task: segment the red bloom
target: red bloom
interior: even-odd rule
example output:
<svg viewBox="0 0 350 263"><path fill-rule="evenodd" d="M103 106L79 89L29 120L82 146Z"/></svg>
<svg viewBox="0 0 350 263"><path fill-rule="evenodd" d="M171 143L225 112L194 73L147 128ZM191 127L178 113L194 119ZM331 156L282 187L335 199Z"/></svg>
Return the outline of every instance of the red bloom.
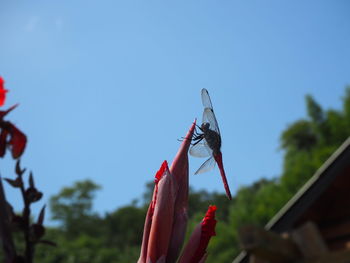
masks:
<svg viewBox="0 0 350 263"><path fill-rule="evenodd" d="M187 224L188 194L189 188L188 167L188 151L195 126L194 122L182 143L182 144L169 170L167 161L164 161L155 177L155 185L152 199L149 206L145 221L143 237L140 257L137 263L170 263L177 262L178 256L183 242ZM215 216L216 206L210 206L203 220L194 231L178 262L183 263L203 263L206 258L206 250L211 236L215 235L215 227L216 223Z"/></svg>
<svg viewBox="0 0 350 263"><path fill-rule="evenodd" d="M206 257L206 249L211 237L215 235L215 229L216 223L215 216L216 206L209 206L208 210L202 222L196 227L191 236L185 248L179 261L179 263L195 263L204 262Z"/></svg>
<svg viewBox="0 0 350 263"><path fill-rule="evenodd" d="M142 245L140 257L138 261L140 263L175 262L182 244L187 224L187 209L188 187L188 151L195 126L195 122L191 127L178 152L169 171L169 168L165 160L155 177L155 185L152 200L149 206L145 221Z"/></svg>
<svg viewBox="0 0 350 263"><path fill-rule="evenodd" d="M0 106L3 106L5 102L6 96L6 92L7 94L8 90L4 89L4 81L2 77L0 75Z"/></svg>

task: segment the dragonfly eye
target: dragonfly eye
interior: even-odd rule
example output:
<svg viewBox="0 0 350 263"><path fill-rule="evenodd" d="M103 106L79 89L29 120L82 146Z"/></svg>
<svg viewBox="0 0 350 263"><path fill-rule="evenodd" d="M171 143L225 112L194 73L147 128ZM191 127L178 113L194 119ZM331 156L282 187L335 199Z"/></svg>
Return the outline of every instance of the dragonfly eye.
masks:
<svg viewBox="0 0 350 263"><path fill-rule="evenodd" d="M210 126L210 124L206 122L203 122L205 123L201 123L203 124L201 125L203 130L208 130Z"/></svg>

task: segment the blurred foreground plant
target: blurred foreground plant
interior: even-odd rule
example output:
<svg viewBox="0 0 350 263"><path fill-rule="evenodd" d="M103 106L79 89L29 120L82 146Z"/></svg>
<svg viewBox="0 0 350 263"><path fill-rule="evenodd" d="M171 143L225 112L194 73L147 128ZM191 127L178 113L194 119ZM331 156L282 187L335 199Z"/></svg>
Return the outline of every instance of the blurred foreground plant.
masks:
<svg viewBox="0 0 350 263"><path fill-rule="evenodd" d="M35 186L34 179L32 173L29 174L27 187L24 183L23 176L26 169L21 169L19 159L23 153L27 142L26 135L10 122L4 120L4 117L18 105L14 105L5 111L0 111L0 157L4 157L7 148L11 151L13 159L17 159L15 169L16 179L3 178L10 186L19 189L23 198L24 206L23 210L21 214L16 214L13 210L12 206L7 202L1 179L0 182L0 240L2 244L3 252L3 259L5 263L29 263L33 262L34 253L36 244L42 243L54 245L53 242L41 239L46 231L43 225L45 210L45 205L41 210L36 222L31 222L31 204L38 201L42 198L42 194ZM22 232L24 243L24 251L20 252L14 241L14 232ZM0 76L0 107L4 104L7 90L4 89L4 81Z"/></svg>
<svg viewBox="0 0 350 263"><path fill-rule="evenodd" d="M184 239L188 217L187 212L188 208L189 176L188 151L196 124L193 123L182 144L170 168L165 160L155 177L155 185L152 198L146 216L140 257L137 263L167 263L176 262L179 257L178 263L191 263L204 262L206 257L206 249L211 236L215 235L215 214L216 206L210 206L204 219L197 227L194 231L180 258L179 255Z"/></svg>

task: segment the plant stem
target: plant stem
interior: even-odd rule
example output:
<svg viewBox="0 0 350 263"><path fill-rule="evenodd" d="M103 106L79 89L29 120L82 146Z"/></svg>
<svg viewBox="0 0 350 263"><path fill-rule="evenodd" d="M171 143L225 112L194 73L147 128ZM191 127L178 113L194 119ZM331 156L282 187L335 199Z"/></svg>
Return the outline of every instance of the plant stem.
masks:
<svg viewBox="0 0 350 263"><path fill-rule="evenodd" d="M20 178L22 183L21 182L21 187L20 187L24 204L23 216L24 224L24 229L25 249L25 262L28 263L32 263L34 251L34 246L30 239L30 203L27 197L26 196L23 182L22 177L22 175L19 175Z"/></svg>

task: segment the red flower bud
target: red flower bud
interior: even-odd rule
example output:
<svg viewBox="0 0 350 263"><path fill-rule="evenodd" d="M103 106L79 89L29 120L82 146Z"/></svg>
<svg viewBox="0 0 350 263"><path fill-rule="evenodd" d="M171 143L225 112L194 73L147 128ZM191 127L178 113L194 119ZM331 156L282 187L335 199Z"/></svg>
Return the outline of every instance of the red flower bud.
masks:
<svg viewBox="0 0 350 263"><path fill-rule="evenodd" d="M155 177L155 186L152 199L148 209L145 221L142 245L140 257L138 261L140 263L174 262L182 245L187 223L188 184L188 151L195 126L195 122L191 127L179 150L169 172L169 168L165 160Z"/></svg>
<svg viewBox="0 0 350 263"><path fill-rule="evenodd" d="M210 238L215 235L215 229L216 223L215 216L216 206L209 206L208 210L202 222L199 224L197 226L193 232L185 248L179 261L179 263L197 263L204 262L206 255L206 249L208 245Z"/></svg>

